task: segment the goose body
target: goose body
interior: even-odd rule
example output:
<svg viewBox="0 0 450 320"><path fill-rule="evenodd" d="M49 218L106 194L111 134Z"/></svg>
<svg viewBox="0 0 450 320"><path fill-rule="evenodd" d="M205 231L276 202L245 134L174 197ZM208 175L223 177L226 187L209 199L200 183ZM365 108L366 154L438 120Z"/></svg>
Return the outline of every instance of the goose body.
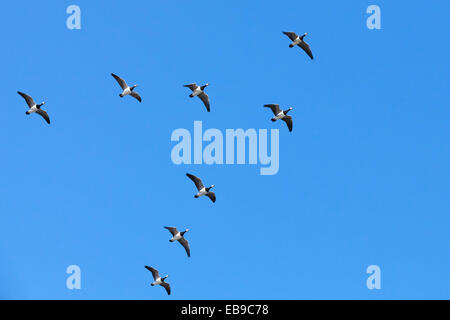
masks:
<svg viewBox="0 0 450 320"><path fill-rule="evenodd" d="M188 229L184 230L186 231L181 232L176 229L178 228L172 227L165 227L165 229L169 230L172 235L172 238L168 241L173 242L178 241L185 249L185 250L189 258L190 256L190 247L189 243L184 237L185 233L186 233L190 230Z"/></svg>
<svg viewBox="0 0 450 320"><path fill-rule="evenodd" d="M123 92L118 96L122 97L126 96L130 94L132 93L130 92L132 92L130 87L127 87L127 88L123 90Z"/></svg>
<svg viewBox="0 0 450 320"><path fill-rule="evenodd" d="M197 86L197 87L190 96L191 98L195 97L199 95L203 92L200 88L200 87Z"/></svg>
<svg viewBox="0 0 450 320"><path fill-rule="evenodd" d="M46 103L44 102L40 103L42 104L36 104L32 98L32 97L26 94L19 91L18 90L18 94L24 98L29 108L30 109L26 111L27 116L33 113L36 113L43 117L48 124L50 124L50 119L46 111L42 110L41 107Z"/></svg>
<svg viewBox="0 0 450 320"><path fill-rule="evenodd" d="M162 278L162 276L161 278L157 269L147 266L144 267L151 272L154 279L154 282L151 283L151 286L154 286L159 285L165 288L166 291L169 296L171 294L171 290L170 285L164 280L168 278L168 275Z"/></svg>
<svg viewBox="0 0 450 320"><path fill-rule="evenodd" d="M215 193L210 191L211 189L215 187L215 185L211 185L210 187L206 188L203 184L202 180L199 178L195 176L188 173L186 175L193 181L197 188L198 192L198 193L193 197L198 198L202 196L206 196L211 199L211 200L214 204L216 201L216 197Z"/></svg>
<svg viewBox="0 0 450 320"><path fill-rule="evenodd" d="M263 107L267 107L271 109L275 117L274 116L271 120L272 122L276 122L278 120L283 120L287 125L290 132L292 132L293 126L293 122L292 117L288 115L288 111L289 112L294 109L292 107L284 111L280 109L279 105L275 104L268 104Z"/></svg>
<svg viewBox="0 0 450 320"><path fill-rule="evenodd" d="M300 36L298 35L294 32L282 32L291 39L292 43L288 46L291 48L298 46L305 51L309 57L313 60L314 58L311 50L309 45L304 40L304 39L308 34L309 33L304 33L304 34Z"/></svg>
<svg viewBox="0 0 450 320"><path fill-rule="evenodd" d="M191 98L197 97L197 96L201 99L205 106L208 112L210 112L210 105L209 96L204 92L205 88L209 86L209 84L208 83L203 86L199 86L195 83L191 83L193 84L184 85L184 87L191 89L192 93L188 96Z"/></svg>
<svg viewBox="0 0 450 320"><path fill-rule="evenodd" d="M123 90L121 94L118 95L122 98L128 95L132 96L140 102L142 102L142 100L139 94L133 90L138 86L136 85L135 85L131 87L128 86L124 79L112 73L111 74L118 83L122 89Z"/></svg>

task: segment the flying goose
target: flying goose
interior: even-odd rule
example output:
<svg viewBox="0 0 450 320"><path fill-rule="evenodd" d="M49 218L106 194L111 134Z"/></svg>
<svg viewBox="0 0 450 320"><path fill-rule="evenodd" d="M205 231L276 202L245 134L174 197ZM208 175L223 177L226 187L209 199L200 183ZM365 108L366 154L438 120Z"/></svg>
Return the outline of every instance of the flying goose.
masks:
<svg viewBox="0 0 450 320"><path fill-rule="evenodd" d="M133 90L138 86L136 85L132 86L134 87L130 87L126 84L125 80L118 76L112 73L111 74L115 79L123 90L123 92L118 96L123 97L129 95L130 95L136 99L140 102L142 102L142 100L138 93L137 93L134 91Z"/></svg>
<svg viewBox="0 0 450 320"><path fill-rule="evenodd" d="M196 96L198 96L203 102L208 112L210 112L210 106L209 97L204 91L205 88L210 85L208 83L201 87L196 84L197 83L191 83L193 84L184 85L184 87L186 87L192 90L192 95L191 93L189 97L192 98Z"/></svg>
<svg viewBox="0 0 450 320"><path fill-rule="evenodd" d="M305 33L301 36L298 36L296 33L292 32L282 32L286 35L293 41L289 46L291 48L292 48L297 45L305 51L311 59L315 59L314 58L309 45L305 42L303 40L308 34L309 33Z"/></svg>
<svg viewBox="0 0 450 320"><path fill-rule="evenodd" d="M43 104L44 106L45 102L43 102L40 104L36 104L32 98L28 95L19 91L18 90L18 94L22 96L25 100L29 107L29 110L25 112L28 115L32 113L36 113L40 115L45 119L48 124L50 124L50 119L46 111L40 109Z"/></svg>
<svg viewBox="0 0 450 320"><path fill-rule="evenodd" d="M184 238L184 234L190 230L188 229L184 230L186 231L180 232L176 229L178 228L172 227L163 227L168 230L169 230L173 237L169 240L171 242L178 241L185 249L188 256L189 258L190 256L190 249L189 242Z"/></svg>
<svg viewBox="0 0 450 320"><path fill-rule="evenodd" d="M287 113L293 109L292 107L286 110L282 111L279 106L280 105L274 104L268 104L263 107L267 107L271 109L275 116L275 117L271 119L274 122L278 120L282 120L285 121L288 127L290 132L292 132L293 126L293 124L292 117L287 115Z"/></svg>
<svg viewBox="0 0 450 320"><path fill-rule="evenodd" d="M212 185L207 188L205 188L202 182L202 180L195 176L188 173L186 175L194 182L198 190L198 193L193 197L198 198L205 195L211 199L214 204L216 201L216 196L214 192L210 192L211 189L216 186Z"/></svg>
<svg viewBox="0 0 450 320"><path fill-rule="evenodd" d="M153 276L155 282L151 283L151 286L160 285L163 287L164 287L168 294L169 296L171 293L171 289L169 284L165 282L165 279L168 278L168 275L167 275L163 278L160 277L158 270L148 266L145 266L145 268L151 272Z"/></svg>

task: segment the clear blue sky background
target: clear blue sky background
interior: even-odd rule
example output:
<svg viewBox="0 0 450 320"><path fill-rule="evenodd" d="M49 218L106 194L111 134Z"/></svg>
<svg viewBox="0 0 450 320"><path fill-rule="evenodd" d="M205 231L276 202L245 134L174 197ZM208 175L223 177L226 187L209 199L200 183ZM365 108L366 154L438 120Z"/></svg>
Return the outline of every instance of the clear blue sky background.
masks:
<svg viewBox="0 0 450 320"><path fill-rule="evenodd" d="M0 18L3 46L0 54L3 122L0 129L0 298L45 299L338 299L450 298L449 125L450 118L448 16L450 5L447 1L258 1L258 6L252 1L136 1L126 6L123 1L16 1L3 3ZM172 130L179 128L192 129L194 120L202 120L204 128L280 128L280 170L277 176L259 176L259 166L175 166L170 159ZM293 106L294 130L290 135L283 123L270 123L271 111L263 108L265 102ZM213 205L208 199L194 199L195 187L184 175L189 171L216 185L217 203ZM49 127L38 115L25 116L26 106L16 91L27 92L40 102L44 100L53 123ZM298 49L291 49L282 31L306 32L316 58L312 62ZM192 258L187 259L181 246L169 243L165 225L191 229L187 236L192 246ZM208 114L198 99L188 99L189 91L181 85L192 82L207 83L213 111ZM174 293L168 298L163 289L149 287L152 277L143 267L150 264L169 276ZM129 97L121 99L111 71L138 85L143 104ZM82 291L66 290L66 268L74 263L82 268ZM366 267L376 264L382 269L382 291L371 291L366 288ZM382 31L368 31L366 8L373 3L382 8ZM82 30L66 29L66 8L75 3L82 9Z"/></svg>

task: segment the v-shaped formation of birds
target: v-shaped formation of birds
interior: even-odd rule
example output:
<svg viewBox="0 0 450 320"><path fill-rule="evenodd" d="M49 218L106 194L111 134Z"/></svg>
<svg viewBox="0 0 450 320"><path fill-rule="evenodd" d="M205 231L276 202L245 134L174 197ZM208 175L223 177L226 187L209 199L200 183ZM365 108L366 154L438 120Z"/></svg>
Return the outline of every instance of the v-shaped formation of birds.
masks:
<svg viewBox="0 0 450 320"><path fill-rule="evenodd" d="M270 108L275 116L270 121L283 120L291 133L293 129L293 118L287 114L294 109L291 107L286 110L282 110L278 104L268 104L263 107ZM209 96L205 91L209 84L200 86L195 83L184 85L184 87L188 88L193 92L188 96L191 98L198 97L202 101L208 112L211 112ZM27 115L36 113L43 117L48 124L50 124L50 118L47 112L40 108L46 103L36 104L32 97L18 90L18 94L24 98L29 108L26 112ZM312 52L309 45L303 40L308 34L307 32L300 36L293 32L282 32L293 42L288 46L291 48L298 46L309 56L311 60L314 59ZM216 194L210 190L215 186L205 187L201 179L191 174L187 173L187 177L193 181L198 191L198 193L193 197L198 198L202 196L207 196L214 204L216 201ZM113 73L110 74L118 83L123 92L118 95L122 98L129 95L142 103L142 97L134 90L138 85L129 86L123 78ZM188 241L184 236L190 229L180 232L176 227L163 227L171 233L172 237L169 241L172 242L178 241L184 248L189 258L190 256L190 246ZM151 286L159 285L165 288L168 295L171 295L171 287L165 280L169 276L160 277L158 270L152 267L146 266L144 267L152 273L154 280Z"/></svg>

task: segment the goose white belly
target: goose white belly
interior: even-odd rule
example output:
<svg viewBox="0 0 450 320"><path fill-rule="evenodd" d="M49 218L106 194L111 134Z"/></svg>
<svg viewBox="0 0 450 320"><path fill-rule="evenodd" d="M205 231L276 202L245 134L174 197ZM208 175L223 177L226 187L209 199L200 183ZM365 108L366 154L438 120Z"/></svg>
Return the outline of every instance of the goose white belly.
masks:
<svg viewBox="0 0 450 320"><path fill-rule="evenodd" d="M285 116L286 115L282 112L281 112L273 119L279 120L283 119Z"/></svg>
<svg viewBox="0 0 450 320"><path fill-rule="evenodd" d="M176 234L175 236L173 236L172 240L175 241L177 241L181 239L182 238L181 233Z"/></svg>
<svg viewBox="0 0 450 320"><path fill-rule="evenodd" d="M29 109L28 112L30 113L34 113L38 111L38 109L36 105L35 105Z"/></svg>
<svg viewBox="0 0 450 320"><path fill-rule="evenodd" d="M301 43L302 41L299 37L291 43L293 44L291 45L295 46Z"/></svg>
<svg viewBox="0 0 450 320"><path fill-rule="evenodd" d="M130 88L126 88L124 91L123 89L122 96L126 96L130 94L131 92Z"/></svg>
<svg viewBox="0 0 450 320"><path fill-rule="evenodd" d="M192 95L193 97L197 96L202 93L202 90L200 88L196 89L195 91L193 91Z"/></svg>
<svg viewBox="0 0 450 320"><path fill-rule="evenodd" d="M200 196L198 197L206 195L208 193L204 187L203 189L202 189L198 192L197 196Z"/></svg>

